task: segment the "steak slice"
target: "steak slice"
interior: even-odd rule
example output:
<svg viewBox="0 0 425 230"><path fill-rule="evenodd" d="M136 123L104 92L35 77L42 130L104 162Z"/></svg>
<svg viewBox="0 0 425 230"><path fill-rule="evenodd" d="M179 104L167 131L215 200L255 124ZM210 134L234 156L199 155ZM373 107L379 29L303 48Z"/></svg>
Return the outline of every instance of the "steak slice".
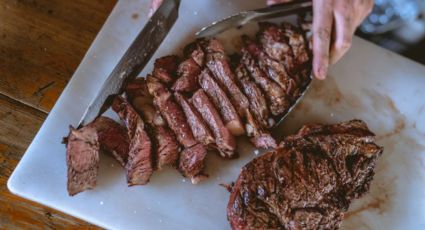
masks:
<svg viewBox="0 0 425 230"><path fill-rule="evenodd" d="M276 148L277 146L276 140L273 138L269 131L260 125L256 119L255 119L250 110L246 110L246 124L247 136L252 138L250 138L251 143L253 143L255 147L260 148Z"/></svg>
<svg viewBox="0 0 425 230"><path fill-rule="evenodd" d="M176 73L178 66L179 60L178 56L174 55L168 55L170 56L166 56L156 59L154 65L153 75L163 83L169 85L173 83L175 79Z"/></svg>
<svg viewBox="0 0 425 230"><path fill-rule="evenodd" d="M205 145L210 145L215 143L214 137L202 117L196 109L188 100L185 96L179 93L175 93L174 95L176 99L177 102L179 103L183 110L186 116L188 123L191 128L193 134L197 140L201 143Z"/></svg>
<svg viewBox="0 0 425 230"><path fill-rule="evenodd" d="M229 62L222 46L216 39L203 39L200 43L206 53L206 65L210 70L213 74L215 78L222 88L226 90L226 92L229 96L239 115L243 116L244 111L249 107L249 102L246 96L242 92L239 88L236 83L236 78L230 67Z"/></svg>
<svg viewBox="0 0 425 230"><path fill-rule="evenodd" d="M129 186L147 184L154 170L153 156L152 151L152 143L145 129L146 129L145 123L136 111L125 99L120 96L116 96L111 107L119 116L125 124L127 128L130 144L127 164L125 165L126 170L127 182Z"/></svg>
<svg viewBox="0 0 425 230"><path fill-rule="evenodd" d="M228 218L232 229L338 229L345 213L353 199L359 197L368 191L369 185L373 177L375 165L378 158L382 153L383 149L374 143L374 134L370 132L364 122L356 120L333 125L306 125L295 135L287 137L276 150L263 154L244 166L232 190L227 209Z"/></svg>
<svg viewBox="0 0 425 230"><path fill-rule="evenodd" d="M235 152L236 146L236 142L234 136L230 132L225 126L222 121L218 112L215 108L213 104L209 99L207 95L200 89L195 92L191 99L192 103L197 110L201 115L204 120L209 126L215 137L215 141L221 156L227 158L232 158L237 156Z"/></svg>
<svg viewBox="0 0 425 230"><path fill-rule="evenodd" d="M179 77L175 82L172 87L173 91L178 92L192 92L196 91L199 87L198 82L198 75L200 74L201 70L200 66L192 59L194 58L190 58L180 63L180 64L177 72Z"/></svg>
<svg viewBox="0 0 425 230"><path fill-rule="evenodd" d="M154 96L154 103L155 105L161 113L163 117L166 121L168 125L175 134L179 142L185 147L190 147L196 144L197 142L194 137L186 118L184 113L181 108L174 100L171 94L165 86L155 78L149 75L147 78L147 83L148 89L150 94Z"/></svg>
<svg viewBox="0 0 425 230"><path fill-rule="evenodd" d="M254 58L259 55L260 49L256 44L249 40L245 38L244 40L247 45L241 50L242 56L242 62L256 83L262 88L265 93L268 100L269 108L271 113L275 116L282 114L289 108L290 102L286 95L284 91L278 84L268 77L266 73L258 66L258 61Z"/></svg>
<svg viewBox="0 0 425 230"><path fill-rule="evenodd" d="M204 69L199 76L199 83L203 89L220 113L226 126L231 133L236 136L241 135L245 133L242 123L239 117L237 112L224 91L214 79L212 78L208 69Z"/></svg>
<svg viewBox="0 0 425 230"><path fill-rule="evenodd" d="M197 40L189 44L185 47L183 52L185 57L190 57L199 65L197 66L203 67L205 64L205 54L201 47L199 43L200 40Z"/></svg>
<svg viewBox="0 0 425 230"><path fill-rule="evenodd" d="M93 189L96 185L99 166L99 158L100 146L96 130L90 126L83 127L77 130L71 126L69 136L64 140L67 144L66 158L67 164L67 188L69 196L73 196L88 189Z"/></svg>
<svg viewBox="0 0 425 230"><path fill-rule="evenodd" d="M283 23L282 26L284 33L284 34L289 42L289 44L293 52L294 59L297 64L300 65L304 64L308 62L310 58L308 46L306 41L301 31L290 23Z"/></svg>
<svg viewBox="0 0 425 230"><path fill-rule="evenodd" d="M121 166L125 167L128 158L129 148L130 141L125 127L113 120L107 117L102 116L86 126L92 128L96 131L101 150L110 154L119 162Z"/></svg>
<svg viewBox="0 0 425 230"><path fill-rule="evenodd" d="M126 94L132 105L142 117L142 119L146 122L148 133L151 137L154 143L153 147L154 154L154 158L156 162L155 169L161 169L166 166L176 166L179 155L180 147L172 130L170 130L159 112L155 110L152 97L148 91L145 79L139 78L127 85L126 90Z"/></svg>
<svg viewBox="0 0 425 230"><path fill-rule="evenodd" d="M266 22L260 22L259 25L260 30L257 34L257 37L261 44L261 46L266 54L270 57L275 60L283 63L286 69L289 73L293 73L295 67L294 54L290 45L289 46L289 41L283 30L277 25L272 23Z"/></svg>
<svg viewBox="0 0 425 230"><path fill-rule="evenodd" d="M199 143L191 147L185 149L181 152L179 162L179 169L183 176L187 177L191 179L192 184L196 184L209 176L203 173L205 163L205 159L207 151L203 145Z"/></svg>
<svg viewBox="0 0 425 230"><path fill-rule="evenodd" d="M259 124L261 126L265 128L271 128L274 124L274 120L270 116L270 114L265 96L259 87L250 78L249 74L246 69L243 65L239 65L235 71L238 81L245 94L248 98L249 102L249 109Z"/></svg>

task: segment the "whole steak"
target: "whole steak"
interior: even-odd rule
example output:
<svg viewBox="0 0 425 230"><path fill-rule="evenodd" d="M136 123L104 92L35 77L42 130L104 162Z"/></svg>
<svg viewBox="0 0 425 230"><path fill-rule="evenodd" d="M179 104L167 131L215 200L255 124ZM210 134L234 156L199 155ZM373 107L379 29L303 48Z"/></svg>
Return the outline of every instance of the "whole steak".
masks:
<svg viewBox="0 0 425 230"><path fill-rule="evenodd" d="M233 229L338 229L345 213L351 201L367 192L374 173L376 161L384 149L374 143L374 134L370 132L364 122L357 120L346 122L334 125L306 125L295 135L287 137L276 150L266 153L247 164L242 170L232 190L227 209L228 219Z"/></svg>

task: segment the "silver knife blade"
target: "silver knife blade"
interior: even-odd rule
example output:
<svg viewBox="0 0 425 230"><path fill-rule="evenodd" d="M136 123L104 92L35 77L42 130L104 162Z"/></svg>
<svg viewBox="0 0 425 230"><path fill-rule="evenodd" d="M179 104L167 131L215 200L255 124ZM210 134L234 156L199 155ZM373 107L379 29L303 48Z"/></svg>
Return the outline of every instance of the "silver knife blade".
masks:
<svg viewBox="0 0 425 230"><path fill-rule="evenodd" d="M149 20L125 53L103 84L100 90L85 112L78 125L80 127L91 122L106 111L111 104L113 97L118 94L121 94L125 86L125 83L137 77L137 76L146 65L170 30L178 17L178 11L180 3L180 0L165 0Z"/></svg>
<svg viewBox="0 0 425 230"><path fill-rule="evenodd" d="M251 21L259 21L267 19L285 16L307 12L312 10L312 4L311 0L299 0L280 4L273 5L265 8L254 10L247 11L243 11L228 17L221 20L216 21L212 23L208 26L204 27L196 33L196 37L209 37L214 36L224 31L232 28L236 28L242 26Z"/></svg>

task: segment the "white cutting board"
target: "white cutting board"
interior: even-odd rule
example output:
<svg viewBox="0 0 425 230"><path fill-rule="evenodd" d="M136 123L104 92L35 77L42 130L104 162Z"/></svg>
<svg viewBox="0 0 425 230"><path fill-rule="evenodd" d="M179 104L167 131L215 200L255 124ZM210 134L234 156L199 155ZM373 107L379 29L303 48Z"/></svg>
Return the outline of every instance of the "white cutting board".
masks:
<svg viewBox="0 0 425 230"><path fill-rule="evenodd" d="M209 156L207 170L211 178L204 183L195 186L181 177L177 171L171 169L156 173L147 186L127 187L123 171L114 160L108 157L102 157L98 187L94 190L88 191L71 198L66 193L66 176L65 147L60 143L63 136L67 135L69 124L77 124L89 103L126 49L147 20L148 0L121 0L116 6L77 70L9 180L8 184L9 190L18 195L57 209L108 229L229 229L226 217L226 209L229 193L218 184L235 180L241 167L255 156L252 146L243 140L239 142L240 159L224 161L213 155ZM352 50L330 72L330 77L324 82L316 82L303 101L284 123L278 135L292 133L306 122L336 122L357 118L365 120L371 129L378 134L378 142L385 147L384 154L379 161L369 194L354 202L343 224L343 229L425 229L425 89L425 67L358 38L354 38ZM183 0L178 21L152 60L165 54L180 53L180 48L191 39L195 31L212 21L242 10L264 6L264 1L195 1ZM143 72L148 73L152 68L152 61Z"/></svg>

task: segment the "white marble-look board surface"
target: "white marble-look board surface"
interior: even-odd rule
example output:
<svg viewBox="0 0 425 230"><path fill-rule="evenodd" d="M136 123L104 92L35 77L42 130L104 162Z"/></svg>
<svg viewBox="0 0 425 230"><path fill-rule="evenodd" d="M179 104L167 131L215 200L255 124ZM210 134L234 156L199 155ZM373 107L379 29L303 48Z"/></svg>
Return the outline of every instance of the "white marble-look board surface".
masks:
<svg viewBox="0 0 425 230"><path fill-rule="evenodd" d="M113 159L105 156L101 161L100 174L97 188L70 198L66 191L66 175L65 148L60 139L67 134L69 124L76 125L91 100L100 88L102 83L146 21L149 0L123 0L119 1L87 53L85 57L8 182L8 187L13 193L57 209L108 229L229 229L225 211L229 193L218 184L235 180L242 166L255 157L255 151L246 140L238 141L241 158L228 161L220 159L214 155L209 155L207 170L211 178L197 187L181 177L177 171L169 169L155 174L148 185L128 188L123 171ZM342 229L425 229L425 67L355 37L353 47L340 63L332 67L327 80L322 82L315 81L302 102L288 117L276 133L278 136L293 133L303 124L311 122L327 122L332 123L357 118L365 120L378 137L378 143L384 146L384 153L378 163L375 178L371 185L370 193L353 203L342 225ZM172 53L180 53L182 48L199 28L215 20L244 9L251 9L265 6L263 1L183 0L178 21L153 58ZM152 71L152 60L142 74Z"/></svg>

